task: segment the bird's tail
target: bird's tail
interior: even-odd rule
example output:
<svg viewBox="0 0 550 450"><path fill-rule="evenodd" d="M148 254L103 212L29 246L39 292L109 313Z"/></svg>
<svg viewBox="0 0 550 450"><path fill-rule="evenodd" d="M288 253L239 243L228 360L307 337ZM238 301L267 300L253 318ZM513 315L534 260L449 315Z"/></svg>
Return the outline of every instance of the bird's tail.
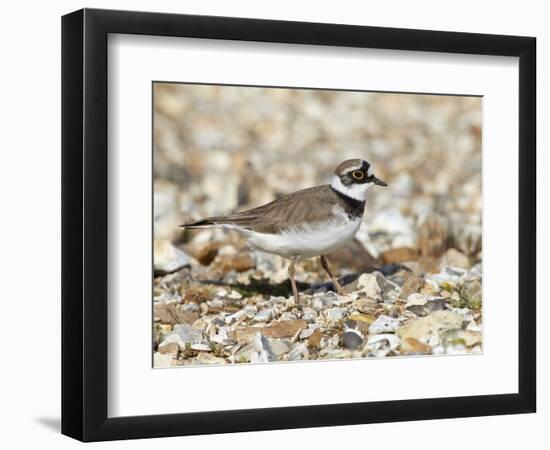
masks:
<svg viewBox="0 0 550 450"><path fill-rule="evenodd" d="M224 226L224 217L209 217L211 218L206 218L192 223L184 224L179 225L179 227L187 229L209 228L213 227Z"/></svg>

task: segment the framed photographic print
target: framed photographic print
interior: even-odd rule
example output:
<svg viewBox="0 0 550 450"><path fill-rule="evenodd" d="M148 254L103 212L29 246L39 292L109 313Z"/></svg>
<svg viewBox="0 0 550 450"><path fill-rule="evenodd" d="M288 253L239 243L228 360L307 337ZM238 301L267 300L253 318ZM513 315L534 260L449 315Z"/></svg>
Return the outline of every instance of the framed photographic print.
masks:
<svg viewBox="0 0 550 450"><path fill-rule="evenodd" d="M62 433L84 441L137 438L535 412L535 265L536 261L535 130L535 38L247 19L84 9L62 17L63 188Z"/></svg>

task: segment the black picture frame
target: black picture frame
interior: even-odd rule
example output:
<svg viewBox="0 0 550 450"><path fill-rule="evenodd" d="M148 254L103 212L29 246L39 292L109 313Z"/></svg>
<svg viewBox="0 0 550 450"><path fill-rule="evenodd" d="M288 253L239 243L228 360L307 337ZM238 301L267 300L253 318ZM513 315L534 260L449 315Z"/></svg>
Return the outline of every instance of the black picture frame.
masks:
<svg viewBox="0 0 550 450"><path fill-rule="evenodd" d="M62 433L83 441L92 441L342 425L536 412L536 203L536 38L530 37L463 33L235 18L84 9L62 17ZM107 416L108 383L107 378L107 271L108 267L107 220L107 38L110 33L284 43L488 55L514 56L519 58L519 293L519 381L518 392L508 394L322 405L111 418Z"/></svg>

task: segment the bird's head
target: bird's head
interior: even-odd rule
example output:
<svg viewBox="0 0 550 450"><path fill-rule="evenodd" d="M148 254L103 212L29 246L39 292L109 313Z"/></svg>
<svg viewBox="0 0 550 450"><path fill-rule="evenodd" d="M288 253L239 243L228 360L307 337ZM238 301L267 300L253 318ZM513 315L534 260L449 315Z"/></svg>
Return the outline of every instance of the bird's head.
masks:
<svg viewBox="0 0 550 450"><path fill-rule="evenodd" d="M331 185L332 188L342 194L359 201L365 201L367 192L373 185L383 186L387 186L386 183L375 176L372 166L366 161L361 159L350 159L340 163L335 170Z"/></svg>

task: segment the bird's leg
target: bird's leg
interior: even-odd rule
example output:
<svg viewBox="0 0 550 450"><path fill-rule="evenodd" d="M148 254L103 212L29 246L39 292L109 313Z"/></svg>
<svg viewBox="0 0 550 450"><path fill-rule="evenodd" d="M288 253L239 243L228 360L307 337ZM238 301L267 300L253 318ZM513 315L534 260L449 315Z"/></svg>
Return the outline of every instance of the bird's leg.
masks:
<svg viewBox="0 0 550 450"><path fill-rule="evenodd" d="M300 304L299 295L295 280L295 266L297 259L292 259L289 265L288 270L288 275L291 283L292 289L294 296L294 301L299 308Z"/></svg>
<svg viewBox="0 0 550 450"><path fill-rule="evenodd" d="M320 257L320 261L321 265L325 271L326 271L330 278L333 283L335 289L338 294L342 294L343 292L341 285L331 271L329 266L328 261L325 255L321 255Z"/></svg>

